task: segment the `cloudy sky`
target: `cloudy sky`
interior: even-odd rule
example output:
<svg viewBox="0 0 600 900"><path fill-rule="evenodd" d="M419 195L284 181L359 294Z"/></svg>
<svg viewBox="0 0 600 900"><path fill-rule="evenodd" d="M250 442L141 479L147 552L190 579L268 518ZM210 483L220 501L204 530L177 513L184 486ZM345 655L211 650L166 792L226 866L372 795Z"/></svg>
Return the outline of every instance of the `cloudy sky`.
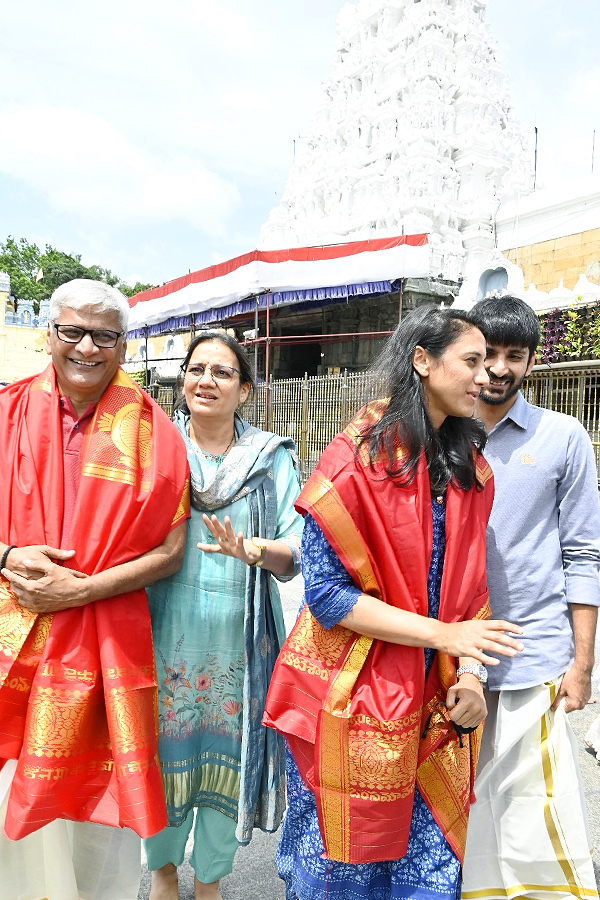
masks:
<svg viewBox="0 0 600 900"><path fill-rule="evenodd" d="M139 280L159 283L255 248L261 224L281 197L297 137L304 135L335 52L335 22L343 0L178 0L171 4L149 0L25 0L1 6L0 24L0 242L10 235L82 255L84 263L104 265L131 283ZM591 173L593 131L597 129L596 170L600 177L600 63L597 52L600 17L600 0L488 0L488 16L510 84L516 113L526 134L539 129L538 185Z"/></svg>

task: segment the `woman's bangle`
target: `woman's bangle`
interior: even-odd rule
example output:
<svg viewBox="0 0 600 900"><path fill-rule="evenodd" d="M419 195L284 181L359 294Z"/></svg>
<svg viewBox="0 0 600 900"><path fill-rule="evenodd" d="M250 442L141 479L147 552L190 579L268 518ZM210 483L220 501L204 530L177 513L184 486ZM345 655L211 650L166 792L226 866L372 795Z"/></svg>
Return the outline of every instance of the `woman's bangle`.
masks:
<svg viewBox="0 0 600 900"><path fill-rule="evenodd" d="M8 545L0 558L0 570L4 568L9 554L12 550L17 548L16 545Z"/></svg>
<svg viewBox="0 0 600 900"><path fill-rule="evenodd" d="M249 564L250 567L262 567L264 563L266 557L267 549L267 545L258 538L252 537L250 540L253 545L261 552L257 560Z"/></svg>

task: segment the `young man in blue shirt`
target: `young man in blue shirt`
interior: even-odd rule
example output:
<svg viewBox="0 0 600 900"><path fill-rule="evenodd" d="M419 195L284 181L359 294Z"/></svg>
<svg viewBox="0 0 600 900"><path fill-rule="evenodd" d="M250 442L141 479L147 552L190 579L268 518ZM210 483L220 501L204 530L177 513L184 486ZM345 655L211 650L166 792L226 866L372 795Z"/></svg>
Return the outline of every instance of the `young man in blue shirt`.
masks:
<svg viewBox="0 0 600 900"><path fill-rule="evenodd" d="M496 494L487 532L487 568L492 615L522 625L524 652L489 669L488 711L470 819L463 875L463 899L474 900L529 896L538 899L574 896L592 898L597 896L587 831L587 820L577 758L578 747L566 714L584 707L590 697L597 609L600 604L600 515L596 462L591 442L583 426L572 417L529 404L519 389L533 367L541 330L535 312L517 297L491 297L475 305L473 313L488 342L486 368L491 381L482 389L476 412L489 432L485 455L494 470Z"/></svg>

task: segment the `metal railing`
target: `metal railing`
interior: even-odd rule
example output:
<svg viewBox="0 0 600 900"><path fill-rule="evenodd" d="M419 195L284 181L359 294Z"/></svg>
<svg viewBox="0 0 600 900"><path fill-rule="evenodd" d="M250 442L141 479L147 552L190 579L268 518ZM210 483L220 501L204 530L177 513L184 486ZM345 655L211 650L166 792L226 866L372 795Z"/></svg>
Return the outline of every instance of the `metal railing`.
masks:
<svg viewBox="0 0 600 900"><path fill-rule="evenodd" d="M535 367L524 387L525 398L537 405L576 417L587 430L593 445L600 481L600 360L554 364L550 368L546 365Z"/></svg>
<svg viewBox="0 0 600 900"><path fill-rule="evenodd" d="M269 429L279 434L291 437L296 442L303 477L307 477L316 466L323 450L338 432L343 429L354 414L365 402L377 393L377 386L373 378L363 373L289 379L271 382L269 389ZM259 385L254 409L245 408L243 414L250 421L260 427L265 419L265 385Z"/></svg>
<svg viewBox="0 0 600 900"><path fill-rule="evenodd" d="M315 467L324 448L367 400L378 393L376 382L366 373L344 374L270 381L269 390L269 429L294 440L298 449L303 478L307 478ZM574 416L580 420L590 435L600 473L600 361L536 366L524 386L525 397L532 403ZM244 417L259 427L264 426L266 388L264 384L258 386L255 402L248 401L243 410ZM170 416L173 405L173 389L168 386L155 386L150 392Z"/></svg>

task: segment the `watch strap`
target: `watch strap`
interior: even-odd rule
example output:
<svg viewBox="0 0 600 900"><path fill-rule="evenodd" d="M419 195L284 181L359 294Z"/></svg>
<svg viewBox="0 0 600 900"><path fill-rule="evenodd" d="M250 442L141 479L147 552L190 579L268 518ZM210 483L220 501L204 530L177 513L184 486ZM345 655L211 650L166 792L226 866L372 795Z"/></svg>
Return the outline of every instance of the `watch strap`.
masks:
<svg viewBox="0 0 600 900"><path fill-rule="evenodd" d="M486 668L481 664L466 664L458 667L456 674L458 679L463 674L467 673L475 675L479 680L483 684L487 683L488 675Z"/></svg>

